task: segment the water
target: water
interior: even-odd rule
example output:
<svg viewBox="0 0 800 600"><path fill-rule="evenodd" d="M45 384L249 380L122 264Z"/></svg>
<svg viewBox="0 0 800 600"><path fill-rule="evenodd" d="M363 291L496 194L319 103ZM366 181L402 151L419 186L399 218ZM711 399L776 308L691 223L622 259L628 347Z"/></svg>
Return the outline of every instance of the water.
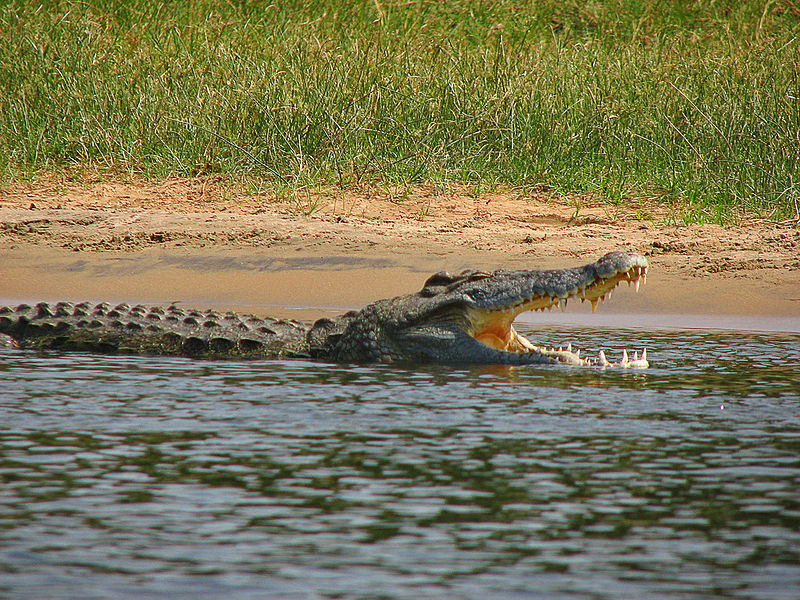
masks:
<svg viewBox="0 0 800 600"><path fill-rule="evenodd" d="M0 354L0 598L278 598L301 599L330 598L714 598L797 599L800 590L800 336L735 333L547 330L531 336L555 345L570 339L587 348L647 347L653 366L644 372L561 367L487 368L356 366L293 361L205 362L178 359L39 354L6 350Z"/></svg>

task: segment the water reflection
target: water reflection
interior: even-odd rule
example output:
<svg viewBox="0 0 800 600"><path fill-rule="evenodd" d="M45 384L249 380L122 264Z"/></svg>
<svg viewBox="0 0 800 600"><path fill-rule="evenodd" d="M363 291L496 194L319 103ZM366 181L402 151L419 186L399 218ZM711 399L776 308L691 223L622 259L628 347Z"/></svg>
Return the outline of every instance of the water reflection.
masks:
<svg viewBox="0 0 800 600"><path fill-rule="evenodd" d="M544 343L619 350L632 341L652 353L652 369L440 367L408 368L287 361L236 363L118 357L39 355L10 351L0 354L0 523L0 595L11 598L236 597L339 597L488 597L795 598L800 590L800 403L795 385L800 378L800 338L733 334L545 330L535 335Z"/></svg>

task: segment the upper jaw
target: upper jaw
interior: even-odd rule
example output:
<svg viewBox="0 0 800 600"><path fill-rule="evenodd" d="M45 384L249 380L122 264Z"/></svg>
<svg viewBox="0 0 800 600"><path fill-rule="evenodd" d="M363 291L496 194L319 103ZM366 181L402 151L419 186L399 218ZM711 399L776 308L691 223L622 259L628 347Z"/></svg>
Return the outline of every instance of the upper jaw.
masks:
<svg viewBox="0 0 800 600"><path fill-rule="evenodd" d="M512 318L524 311L548 309L558 305L563 309L569 299L577 298L583 301L589 300L594 307L608 295L622 280L631 284L645 281L649 264L645 257L635 253L611 252L592 263L579 267L567 269L497 272L493 276L476 283L470 288L460 290L470 306L480 309L510 313Z"/></svg>

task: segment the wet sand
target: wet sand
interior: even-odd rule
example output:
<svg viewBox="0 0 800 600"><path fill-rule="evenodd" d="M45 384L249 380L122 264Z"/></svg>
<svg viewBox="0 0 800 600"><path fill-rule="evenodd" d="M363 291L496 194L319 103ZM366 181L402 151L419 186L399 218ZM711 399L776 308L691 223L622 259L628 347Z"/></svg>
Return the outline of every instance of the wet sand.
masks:
<svg viewBox="0 0 800 600"><path fill-rule="evenodd" d="M374 300L419 290L430 273L447 267L447 261L424 256L273 255L264 251L197 249L189 251L150 250L124 253L78 254L45 248L24 248L5 252L3 258L0 304L42 301L97 301L143 303L172 303L297 319L314 319L358 308ZM702 328L800 332L800 317L790 289L784 298L765 283L741 289L741 280L718 278L700 280L675 278L652 269L647 282L636 294L632 288L622 287L593 315L587 305L569 305L567 312L529 313L518 318L523 323L558 325L652 328ZM564 259L538 261L537 267L567 266ZM467 266L470 262L463 257L464 263L452 270Z"/></svg>

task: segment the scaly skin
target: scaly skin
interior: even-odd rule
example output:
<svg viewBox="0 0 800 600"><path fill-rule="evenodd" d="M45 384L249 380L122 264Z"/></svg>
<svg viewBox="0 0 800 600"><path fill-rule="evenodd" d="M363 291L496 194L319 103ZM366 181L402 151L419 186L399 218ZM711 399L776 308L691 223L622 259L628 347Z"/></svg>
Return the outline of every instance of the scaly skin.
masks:
<svg viewBox="0 0 800 600"><path fill-rule="evenodd" d="M306 339L310 325L294 321L258 318L254 316L182 309L173 305L165 307L120 304L113 307L106 303L94 305L87 303L75 304L63 302L53 305L41 303L34 306L22 305L15 308L0 308L0 331L12 337L24 348L72 350L107 353L161 355L178 355L209 358L280 358L307 353Z"/></svg>
<svg viewBox="0 0 800 600"><path fill-rule="evenodd" d="M20 347L112 353L189 356L207 358L281 358L304 357L343 362L399 362L505 364L561 362L571 364L610 364L603 358L590 362L570 350L540 348L513 330L513 319L523 311L565 307L567 299L589 300L595 308L621 281L638 284L645 277L648 264L643 256L633 253L611 252L593 263L570 269L481 272L469 271L456 275L441 272L430 277L420 292L378 301L334 319L320 319L313 324L209 311L195 311L175 307L73 304L65 303L0 308L0 332L12 337ZM648 366L645 357L623 362L623 366Z"/></svg>

